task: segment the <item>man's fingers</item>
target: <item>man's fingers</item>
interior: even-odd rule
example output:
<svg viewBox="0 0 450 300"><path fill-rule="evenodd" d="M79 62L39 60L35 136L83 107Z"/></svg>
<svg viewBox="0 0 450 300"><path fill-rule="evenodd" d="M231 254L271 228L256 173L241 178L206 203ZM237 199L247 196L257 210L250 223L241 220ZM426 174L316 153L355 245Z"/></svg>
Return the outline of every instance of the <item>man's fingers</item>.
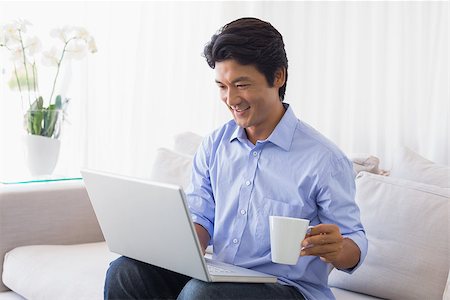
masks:
<svg viewBox="0 0 450 300"><path fill-rule="evenodd" d="M320 224L311 228L310 232L306 236L302 243L302 247L300 253L301 256L318 256L322 261L327 262L332 262L336 260L340 253L343 248L343 237L338 226L333 224Z"/></svg>
<svg viewBox="0 0 450 300"><path fill-rule="evenodd" d="M341 235L340 235L318 234L320 235L315 235L307 237L304 241L303 240L302 246L308 246L310 245L317 246L329 244L333 244L342 242L343 238Z"/></svg>
<svg viewBox="0 0 450 300"><path fill-rule="evenodd" d="M308 235L312 236L322 234L332 234L338 232L339 232L339 228L337 225L331 224L318 224L310 229Z"/></svg>
<svg viewBox="0 0 450 300"><path fill-rule="evenodd" d="M300 253L301 256L306 256L310 255L315 256L326 256L330 255L333 256L338 253L339 253L342 248L342 245L337 246L334 244L327 244L327 245L311 247L302 248L301 252Z"/></svg>

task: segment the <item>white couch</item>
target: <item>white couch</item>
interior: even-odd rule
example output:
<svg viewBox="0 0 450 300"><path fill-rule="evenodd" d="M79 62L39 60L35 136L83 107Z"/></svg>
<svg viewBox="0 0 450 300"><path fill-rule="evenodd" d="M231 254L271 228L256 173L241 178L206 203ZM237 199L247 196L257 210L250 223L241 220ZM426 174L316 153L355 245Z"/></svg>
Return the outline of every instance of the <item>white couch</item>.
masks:
<svg viewBox="0 0 450 300"><path fill-rule="evenodd" d="M435 165L405 149L397 160L397 167L392 168L392 178L368 173L360 173L356 179L357 189L357 199L369 241L369 252L364 265L351 275L335 270L330 273L330 284L337 299L375 299L379 298L400 299L441 299L450 300L449 261L449 216L450 194L448 178L448 167ZM118 256L107 249L82 181L39 183L25 185L0 185L0 273L3 266L3 276L0 285L0 300L17 299L102 299L104 276L110 262ZM176 183L186 186L189 181L189 171L192 155L198 144L199 138L190 134L177 136L173 150L159 149L150 175L151 179ZM416 159L408 161L412 157Z"/></svg>

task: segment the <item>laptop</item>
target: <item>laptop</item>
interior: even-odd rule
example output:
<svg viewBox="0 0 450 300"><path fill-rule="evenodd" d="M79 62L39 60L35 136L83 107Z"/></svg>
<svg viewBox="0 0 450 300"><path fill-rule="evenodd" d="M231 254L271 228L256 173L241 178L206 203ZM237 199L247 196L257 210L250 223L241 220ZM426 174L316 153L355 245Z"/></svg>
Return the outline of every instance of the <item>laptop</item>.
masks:
<svg viewBox="0 0 450 300"><path fill-rule="evenodd" d="M271 275L209 259L204 257L195 230L182 188L175 185L155 182L92 170L81 170L88 194L102 231L110 251L207 282L236 282L259 283L273 283L277 281L276 277Z"/></svg>

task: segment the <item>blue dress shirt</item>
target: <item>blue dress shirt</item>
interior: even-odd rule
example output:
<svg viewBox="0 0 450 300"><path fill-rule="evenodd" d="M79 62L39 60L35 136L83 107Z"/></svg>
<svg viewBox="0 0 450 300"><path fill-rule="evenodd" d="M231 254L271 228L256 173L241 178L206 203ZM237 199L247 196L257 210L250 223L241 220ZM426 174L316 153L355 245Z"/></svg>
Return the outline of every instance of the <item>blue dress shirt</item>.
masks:
<svg viewBox="0 0 450 300"><path fill-rule="evenodd" d="M280 283L294 286L308 299L335 299L328 285L328 277L329 265L314 256L301 256L295 266L271 263L269 227L269 215L276 215L310 219L310 225L325 223L338 225L343 236L352 239L361 249L361 259L356 267L345 272L353 272L363 261L367 252L367 240L360 219L359 209L354 200L355 190L354 175L351 163L335 145L314 129L297 118L288 104L285 104L286 112L270 136L266 140L258 141L255 146L247 139L246 132L232 120L204 139L194 158L191 184L187 191L187 198L194 222L203 226L209 233L213 247L213 259L275 275Z"/></svg>

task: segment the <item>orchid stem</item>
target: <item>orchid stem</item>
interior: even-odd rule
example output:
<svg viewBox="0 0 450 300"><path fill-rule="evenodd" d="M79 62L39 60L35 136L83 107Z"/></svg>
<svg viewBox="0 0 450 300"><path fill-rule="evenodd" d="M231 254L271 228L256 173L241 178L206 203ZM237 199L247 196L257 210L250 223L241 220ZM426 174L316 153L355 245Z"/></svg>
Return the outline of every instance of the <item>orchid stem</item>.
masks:
<svg viewBox="0 0 450 300"><path fill-rule="evenodd" d="M60 69L61 64L64 57L65 51L66 53L66 48L70 41L74 39L75 38L70 38L65 44L60 58L57 64L57 70L56 75L53 82L53 85L49 101L51 101L48 103L51 103L55 88L56 84Z"/></svg>
<svg viewBox="0 0 450 300"><path fill-rule="evenodd" d="M28 90L28 98L29 104L31 107L30 92L30 88L29 77L27 68L25 52L25 48L23 42L22 34L20 29L18 30L20 41L21 46L22 50L23 58L24 68L25 66L26 79Z"/></svg>
<svg viewBox="0 0 450 300"><path fill-rule="evenodd" d="M17 69L14 63L14 72L18 87L21 99L22 105L22 110L24 105L23 102L23 96L21 87L19 78L17 73Z"/></svg>

